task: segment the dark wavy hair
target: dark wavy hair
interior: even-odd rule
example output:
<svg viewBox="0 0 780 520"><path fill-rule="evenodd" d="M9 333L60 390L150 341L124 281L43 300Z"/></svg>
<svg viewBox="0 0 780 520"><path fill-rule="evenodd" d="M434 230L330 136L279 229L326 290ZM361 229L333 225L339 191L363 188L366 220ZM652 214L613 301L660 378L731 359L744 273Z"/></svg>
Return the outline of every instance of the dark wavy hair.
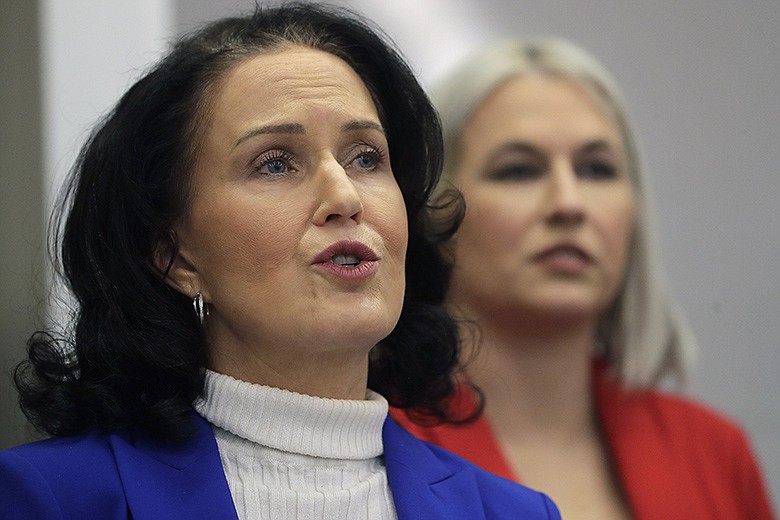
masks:
<svg viewBox="0 0 780 520"><path fill-rule="evenodd" d="M459 351L457 327L441 306L447 288L448 266L436 247L451 236L462 218L462 201L456 196L450 200L450 219L433 224L428 199L441 171L443 153L439 119L413 73L385 37L356 14L337 8L295 3L275 8L258 8L250 16L222 19L180 39L167 56L136 82L92 133L73 169L52 226L60 271L77 300L72 331L62 335L38 331L28 342L28 359L18 365L14 376L23 411L38 430L58 437L92 429L108 431L137 427L160 439L178 439L189 434L193 401L202 393L208 357L206 341L188 298L166 285L153 260L160 248L173 257L177 247L171 224L185 211L193 162L217 82L241 60L287 45L301 45L325 51L343 59L359 74L372 96L388 139L393 170L405 201L409 225L405 299L399 322L391 334L370 352L369 387L386 396L392 405L445 421L459 422L463 417L452 417L446 402L453 391Z"/></svg>

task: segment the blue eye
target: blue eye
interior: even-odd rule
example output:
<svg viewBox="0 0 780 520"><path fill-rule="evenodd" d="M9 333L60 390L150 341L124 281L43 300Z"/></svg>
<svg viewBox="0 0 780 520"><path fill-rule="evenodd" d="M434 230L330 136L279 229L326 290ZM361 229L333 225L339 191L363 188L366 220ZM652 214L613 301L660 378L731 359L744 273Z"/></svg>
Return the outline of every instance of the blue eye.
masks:
<svg viewBox="0 0 780 520"><path fill-rule="evenodd" d="M374 169L376 166L376 160L374 156L368 153L361 153L355 160L356 164L360 167L366 169Z"/></svg>
<svg viewBox="0 0 780 520"><path fill-rule="evenodd" d="M283 151L273 151L259 157L253 169L255 172L260 174L274 177L283 176L290 172L290 161L292 160L292 156L288 153Z"/></svg>
<svg viewBox="0 0 780 520"><path fill-rule="evenodd" d="M284 173L286 167L283 161L277 159L277 160L270 161L264 165L261 169L265 168L271 174L279 174Z"/></svg>
<svg viewBox="0 0 780 520"><path fill-rule="evenodd" d="M377 148L371 146L364 149L359 152L352 161L351 164L360 169L368 171L374 171L385 161L385 154Z"/></svg>

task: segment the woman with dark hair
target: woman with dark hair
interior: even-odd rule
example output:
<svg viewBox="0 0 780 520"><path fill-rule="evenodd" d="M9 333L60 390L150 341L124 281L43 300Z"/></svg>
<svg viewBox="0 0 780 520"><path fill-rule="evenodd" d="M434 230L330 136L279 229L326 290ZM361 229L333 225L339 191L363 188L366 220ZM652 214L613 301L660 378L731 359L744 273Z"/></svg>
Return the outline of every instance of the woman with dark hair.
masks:
<svg viewBox="0 0 780 520"><path fill-rule="evenodd" d="M407 65L372 29L352 14L301 3L218 21L182 39L162 61L132 87L86 143L71 177L59 242L63 273L77 301L73 334L63 339L41 333L30 339L29 357L15 372L21 405L33 425L54 438L0 452L0 517L12 518L558 518L557 510L546 496L491 475L442 450L418 441L387 418L388 402L452 420L446 406L458 357L457 328L440 306L445 290L444 264L436 258L436 242L455 231L429 225L427 199L440 171L442 150L438 118Z"/></svg>

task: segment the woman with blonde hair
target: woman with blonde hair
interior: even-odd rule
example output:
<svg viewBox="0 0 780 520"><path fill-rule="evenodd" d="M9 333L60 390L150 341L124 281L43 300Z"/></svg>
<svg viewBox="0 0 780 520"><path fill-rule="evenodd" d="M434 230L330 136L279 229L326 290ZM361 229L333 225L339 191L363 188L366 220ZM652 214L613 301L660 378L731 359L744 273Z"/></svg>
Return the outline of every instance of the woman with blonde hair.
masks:
<svg viewBox="0 0 780 520"><path fill-rule="evenodd" d="M744 434L734 423L696 403L659 391L659 384L668 380L684 383L693 357L694 341L664 282L654 244L648 188L638 149L618 87L604 67L584 50L566 41L552 39L534 42L506 41L483 48L466 61L432 96L442 119L445 144L445 167L440 192L456 186L467 202L463 223L446 248L454 261L447 298L450 310L459 320L467 341L463 362L468 377L451 406L463 415L484 403L484 417L465 425L435 425L422 414L394 412L419 437L440 445L501 476L545 489L555 500L565 518L710 519L773 517L761 476Z"/></svg>

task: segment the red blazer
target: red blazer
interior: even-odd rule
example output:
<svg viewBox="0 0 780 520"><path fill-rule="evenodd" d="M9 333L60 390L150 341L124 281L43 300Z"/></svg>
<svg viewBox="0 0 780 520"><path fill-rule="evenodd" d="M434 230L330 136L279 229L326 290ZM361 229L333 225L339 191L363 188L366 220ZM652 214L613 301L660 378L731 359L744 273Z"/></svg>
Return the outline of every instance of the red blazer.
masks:
<svg viewBox="0 0 780 520"><path fill-rule="evenodd" d="M638 520L718 520L770 520L774 518L762 477L746 437L737 425L703 406L652 390L627 392L601 368L594 369L593 383L596 404L601 424L617 475L634 518ZM423 427L411 422L401 410L393 409L391 413L397 421L418 437L455 453L483 468L505 478L520 481L510 468L499 447L488 421L483 417L470 425ZM470 393L463 387L455 399L456 406L466 410L474 403Z"/></svg>

